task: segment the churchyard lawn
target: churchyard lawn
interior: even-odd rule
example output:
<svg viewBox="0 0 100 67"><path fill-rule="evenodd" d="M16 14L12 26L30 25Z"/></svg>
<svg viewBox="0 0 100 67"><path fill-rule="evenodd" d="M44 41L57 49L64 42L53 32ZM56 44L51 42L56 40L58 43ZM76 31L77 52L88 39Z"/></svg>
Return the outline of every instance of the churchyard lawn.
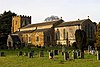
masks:
<svg viewBox="0 0 100 67"><path fill-rule="evenodd" d="M71 52L70 53L69 58L70 56L70 59L65 61L64 62L63 57L60 51L59 55L54 56L54 58L53 59L49 59L49 54L46 48L45 50L43 47L44 53L44 57L39 57L39 51L43 49L39 48L34 48L32 49L22 49L18 50L20 49L12 50L0 50L1 53L2 51L6 53L4 54L7 56L1 57L0 58L0 67L100 67L100 60L97 60L96 55L91 55L85 54L85 55L84 59L78 59L80 58L76 59L72 59ZM34 54L33 58L30 58L26 56L18 56L18 52L20 51L25 52L31 52L29 51L34 50L35 54ZM68 50L71 51L72 51L73 50Z"/></svg>

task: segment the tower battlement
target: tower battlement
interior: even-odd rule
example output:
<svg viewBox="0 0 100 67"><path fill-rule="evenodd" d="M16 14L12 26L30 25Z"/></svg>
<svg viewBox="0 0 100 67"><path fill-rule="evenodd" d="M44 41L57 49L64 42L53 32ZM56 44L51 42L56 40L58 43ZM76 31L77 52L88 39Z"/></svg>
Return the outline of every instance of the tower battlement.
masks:
<svg viewBox="0 0 100 67"><path fill-rule="evenodd" d="M31 18L31 16L21 15L16 15L18 16L14 16L12 17L16 17L27 18Z"/></svg>
<svg viewBox="0 0 100 67"><path fill-rule="evenodd" d="M11 30L12 28L12 33L13 33L17 31L21 28L29 24L31 24L31 16L21 15L16 15L18 16L13 16L12 19L12 25Z"/></svg>

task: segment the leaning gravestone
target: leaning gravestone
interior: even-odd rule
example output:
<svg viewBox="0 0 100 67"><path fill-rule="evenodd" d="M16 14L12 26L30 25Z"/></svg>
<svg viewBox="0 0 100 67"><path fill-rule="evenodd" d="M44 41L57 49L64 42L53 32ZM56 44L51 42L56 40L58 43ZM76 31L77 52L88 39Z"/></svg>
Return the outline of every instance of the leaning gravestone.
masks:
<svg viewBox="0 0 100 67"><path fill-rule="evenodd" d="M44 51L42 51L44 50L40 51L39 55L40 57L44 57Z"/></svg>
<svg viewBox="0 0 100 67"><path fill-rule="evenodd" d="M97 51L97 60L100 60L100 51Z"/></svg>
<svg viewBox="0 0 100 67"><path fill-rule="evenodd" d="M73 50L72 55L73 59L77 59L77 52Z"/></svg>
<svg viewBox="0 0 100 67"><path fill-rule="evenodd" d="M49 59L53 59L53 52L49 52Z"/></svg>
<svg viewBox="0 0 100 67"><path fill-rule="evenodd" d="M68 60L69 59L69 55L68 52L64 52L64 60Z"/></svg>

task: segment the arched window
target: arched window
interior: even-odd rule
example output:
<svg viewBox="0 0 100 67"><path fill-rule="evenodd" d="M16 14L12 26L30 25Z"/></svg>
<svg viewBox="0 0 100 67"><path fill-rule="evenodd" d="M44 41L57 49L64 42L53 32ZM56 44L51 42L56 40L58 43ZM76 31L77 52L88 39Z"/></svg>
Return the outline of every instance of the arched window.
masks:
<svg viewBox="0 0 100 67"><path fill-rule="evenodd" d="M60 33L59 29L57 29L56 34L56 40L60 40Z"/></svg>
<svg viewBox="0 0 100 67"><path fill-rule="evenodd" d="M65 41L66 37L66 33L64 28L63 30L63 38Z"/></svg>
<svg viewBox="0 0 100 67"><path fill-rule="evenodd" d="M68 33L65 28L64 30L63 28L63 38L64 40L68 38Z"/></svg>
<svg viewBox="0 0 100 67"><path fill-rule="evenodd" d="M28 44L28 35L26 33L26 41Z"/></svg>

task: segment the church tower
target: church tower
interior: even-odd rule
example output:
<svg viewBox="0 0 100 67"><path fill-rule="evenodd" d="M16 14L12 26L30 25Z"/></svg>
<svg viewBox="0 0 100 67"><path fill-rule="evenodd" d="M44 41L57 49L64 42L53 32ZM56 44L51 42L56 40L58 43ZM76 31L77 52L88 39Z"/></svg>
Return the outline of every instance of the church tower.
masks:
<svg viewBox="0 0 100 67"><path fill-rule="evenodd" d="M12 18L12 22L11 33L15 33L15 32L19 31L19 29L29 24L31 24L31 16L23 16L19 15L21 16L13 16Z"/></svg>

